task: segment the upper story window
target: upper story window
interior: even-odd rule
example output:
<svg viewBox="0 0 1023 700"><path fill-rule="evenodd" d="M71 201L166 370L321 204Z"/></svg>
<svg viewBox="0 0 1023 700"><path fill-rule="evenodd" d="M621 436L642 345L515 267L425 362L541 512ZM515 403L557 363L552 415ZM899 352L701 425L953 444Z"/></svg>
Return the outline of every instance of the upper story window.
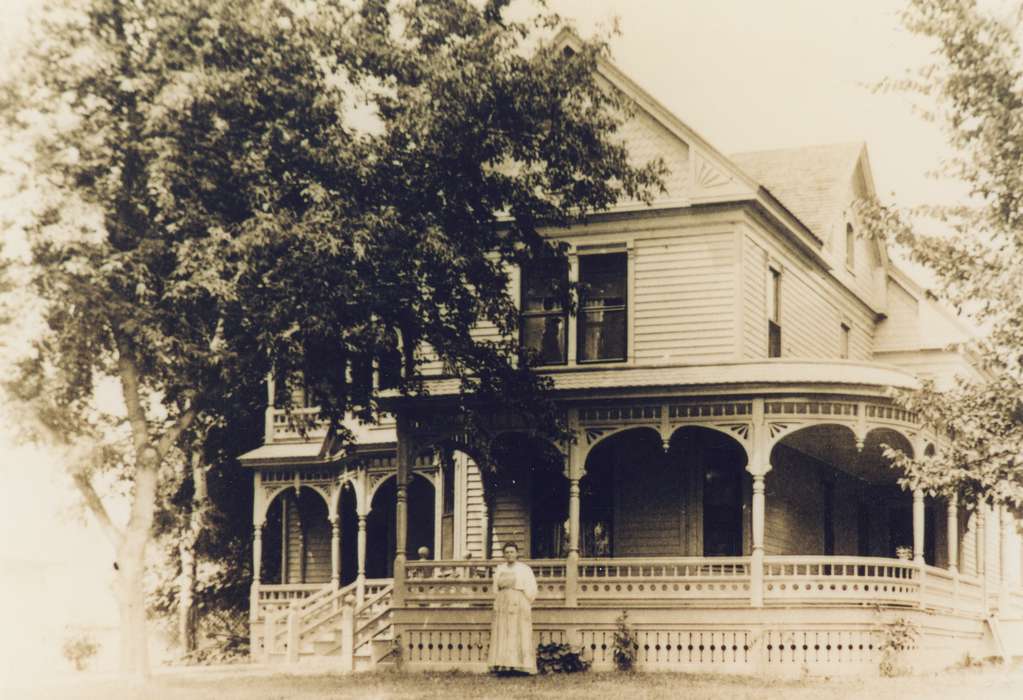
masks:
<svg viewBox="0 0 1023 700"><path fill-rule="evenodd" d="M581 363L604 361L624 361L627 356L627 309L628 257L626 253L610 253L604 254L580 255L579 261L580 305L578 317L578 344L577 361Z"/></svg>
<svg viewBox="0 0 1023 700"><path fill-rule="evenodd" d="M850 337L851 327L846 323L841 323L840 350L840 359L848 359L850 356Z"/></svg>
<svg viewBox="0 0 1023 700"><path fill-rule="evenodd" d="M768 315L768 358L774 358L781 357L781 271L772 267L770 271L770 276L768 282L768 297L767 301Z"/></svg>
<svg viewBox="0 0 1023 700"><path fill-rule="evenodd" d="M565 260L552 259L538 261L522 272L522 314L520 328L520 341L523 346L537 352L541 363L546 365L563 364L567 363L567 337L568 315L565 300L568 271Z"/></svg>
<svg viewBox="0 0 1023 700"><path fill-rule="evenodd" d="M845 264L851 271L854 267L855 263L855 233L852 224L847 224L846 228L845 243Z"/></svg>

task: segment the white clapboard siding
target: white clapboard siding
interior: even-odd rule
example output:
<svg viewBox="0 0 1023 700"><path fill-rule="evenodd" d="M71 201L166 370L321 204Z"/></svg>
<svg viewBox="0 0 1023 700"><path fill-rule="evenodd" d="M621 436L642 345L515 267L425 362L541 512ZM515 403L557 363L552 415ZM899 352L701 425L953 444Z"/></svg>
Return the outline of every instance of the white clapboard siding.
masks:
<svg viewBox="0 0 1023 700"><path fill-rule="evenodd" d="M673 237L639 238L635 241L634 346L637 363L674 361L693 362L723 360L734 355L736 337L734 259L735 253L734 236L729 229L720 228L713 230L683 230Z"/></svg>
<svg viewBox="0 0 1023 700"><path fill-rule="evenodd" d="M766 329L766 305L758 312L761 294L766 295L767 269L768 264L782 267L781 301L782 356L791 358L824 359L841 357L841 324L850 324L850 360L872 360L874 337L874 314L846 290L840 283L757 224L752 224L743 245L745 285L752 287L759 281L762 291L747 289L744 294L750 298L744 305L746 318L744 322L745 338L749 347L766 354L766 342L753 327L758 324Z"/></svg>
<svg viewBox="0 0 1023 700"><path fill-rule="evenodd" d="M478 468L472 460L466 459L466 467L465 524L466 552L471 553L473 558L482 559L485 554L484 548L485 532L484 532L486 512L481 476Z"/></svg>
<svg viewBox="0 0 1023 700"><path fill-rule="evenodd" d="M683 491L682 486L683 470L675 468L666 469L646 464L636 463L615 471L614 555L619 557L638 556L678 556L684 553L682 530ZM656 473L636 474L638 470L656 470Z"/></svg>
<svg viewBox="0 0 1023 700"><path fill-rule="evenodd" d="M743 358L755 360L767 357L768 351L768 339L766 283L767 256L764 250L748 235L743 244L742 286L743 294Z"/></svg>
<svg viewBox="0 0 1023 700"><path fill-rule="evenodd" d="M904 350L920 347L920 324L918 302L913 296L894 280L888 280L887 317L877 327L877 350Z"/></svg>
<svg viewBox="0 0 1023 700"><path fill-rule="evenodd" d="M793 451L780 451L772 461L773 467L765 481L765 553L770 555L821 554L824 550L823 512L824 502L819 473L810 462L798 458Z"/></svg>
<svg viewBox="0 0 1023 700"><path fill-rule="evenodd" d="M331 569L330 550L330 526L323 513L313 514L302 513L304 517L300 519L295 499L288 504L287 543L287 582L292 583L317 583L329 581ZM304 560L304 579L303 576L303 558Z"/></svg>
<svg viewBox="0 0 1023 700"><path fill-rule="evenodd" d="M529 543L529 491L525 482L521 480L510 483L506 482L498 485L493 501L493 511L489 514L493 521L492 528L491 552L498 553L505 544L515 543L523 555L527 556L530 550Z"/></svg>

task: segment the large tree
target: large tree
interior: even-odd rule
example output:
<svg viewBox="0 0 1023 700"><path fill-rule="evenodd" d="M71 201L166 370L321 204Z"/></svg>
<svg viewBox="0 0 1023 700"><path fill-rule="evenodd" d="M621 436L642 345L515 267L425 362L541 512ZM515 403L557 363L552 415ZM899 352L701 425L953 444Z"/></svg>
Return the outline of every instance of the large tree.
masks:
<svg viewBox="0 0 1023 700"><path fill-rule="evenodd" d="M399 3L284 0L91 0L51 3L13 80L4 86L7 135L34 143L29 173L45 200L30 226L32 286L46 322L10 391L31 412L33 433L61 447L80 492L115 546L124 669L147 672L143 574L161 482L175 471L167 463L197 420L215 422L222 401L244 401L273 366L283 376L300 369L339 435L347 413L371 420L376 414L375 374L387 377L404 394L419 392L421 363L427 344L475 396L498 399L556 422L515 341L516 314L508 288L508 265L562 252L545 241L542 229L566 226L623 198L644 199L659 185L660 163L633 165L615 133L628 111L621 97L600 84L593 69L608 49L603 41L575 41L571 51L551 42L561 20L544 13L522 23L507 19L507 1L411 0ZM93 477L113 469L129 485L130 518L121 526L108 513ZM507 339L482 343L469 333L479 322L495 323Z"/></svg>
<svg viewBox="0 0 1023 700"><path fill-rule="evenodd" d="M939 173L967 184L968 200L900 210L871 202L864 207L874 232L905 245L914 259L934 271L941 294L957 308L973 316L984 330L983 338L971 348L982 375L941 393L930 386L902 400L944 439L944 448L935 454L910 456L893 452L910 485L944 495L959 494L969 506L984 503L1023 507L1023 228L1023 56L1020 45L1023 4L982 7L971 0L912 0L903 14L904 24L913 32L931 40L933 61L901 79L887 81L882 88L914 92L920 99L921 113L938 123L946 133L953 154Z"/></svg>

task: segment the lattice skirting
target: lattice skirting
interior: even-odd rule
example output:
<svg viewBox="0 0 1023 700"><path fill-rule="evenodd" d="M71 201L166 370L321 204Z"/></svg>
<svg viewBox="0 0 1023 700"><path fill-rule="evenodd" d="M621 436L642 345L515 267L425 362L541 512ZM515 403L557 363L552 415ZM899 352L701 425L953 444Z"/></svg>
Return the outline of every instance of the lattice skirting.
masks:
<svg viewBox="0 0 1023 700"><path fill-rule="evenodd" d="M638 645L637 670L762 675L774 676L876 674L882 657L883 630L869 612L856 612L864 622L805 624L766 621L750 624L702 625L638 622L631 626ZM489 643L489 626L476 614L474 623L459 625L446 621L437 628L429 624L399 625L403 662L409 670L485 670ZM985 654L981 621L972 620L941 620L932 615L920 615L918 622L923 632L918 648L907 652L904 660L919 671L953 664L967 653L978 656ZM570 619L566 624L546 624L534 631L534 643L567 642L579 648L597 671L613 671L614 625L603 621L598 625Z"/></svg>

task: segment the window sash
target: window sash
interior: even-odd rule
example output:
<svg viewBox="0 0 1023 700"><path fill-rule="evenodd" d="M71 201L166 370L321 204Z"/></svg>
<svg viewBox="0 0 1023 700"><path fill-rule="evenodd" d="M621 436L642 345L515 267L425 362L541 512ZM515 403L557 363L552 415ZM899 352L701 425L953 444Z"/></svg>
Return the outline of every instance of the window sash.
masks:
<svg viewBox="0 0 1023 700"><path fill-rule="evenodd" d="M768 339L768 358L774 358L781 357L781 329L780 325L771 320L768 323L769 328Z"/></svg>
<svg viewBox="0 0 1023 700"><path fill-rule="evenodd" d="M525 312L521 314L520 329L520 344L525 348L533 349L539 353L540 365L558 365L567 363L567 348L568 314L564 311L551 311L549 312ZM541 325L537 325L536 321L542 321ZM557 325L552 325L552 321L557 321Z"/></svg>
<svg viewBox="0 0 1023 700"><path fill-rule="evenodd" d="M580 305L577 317L577 343L576 360L581 364L589 362L626 361L628 349L628 317L627 302L628 280L628 254L615 252L581 256L579 261Z"/></svg>

